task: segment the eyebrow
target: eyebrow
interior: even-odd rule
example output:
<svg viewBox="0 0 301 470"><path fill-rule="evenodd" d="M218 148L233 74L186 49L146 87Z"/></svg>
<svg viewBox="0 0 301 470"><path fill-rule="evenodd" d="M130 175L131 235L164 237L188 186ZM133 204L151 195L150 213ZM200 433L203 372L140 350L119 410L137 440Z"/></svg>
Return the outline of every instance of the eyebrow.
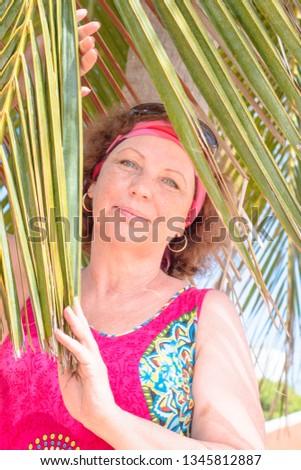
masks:
<svg viewBox="0 0 301 470"><path fill-rule="evenodd" d="M166 168L163 170L167 171L174 172L180 175L183 179L185 183L185 184L187 188L187 184L186 179L182 173L178 171L173 169ZM138 150L131 147L127 147L127 149L129 149L135 152L144 160L145 160L145 156L140 152ZM121 151L122 152L124 149L121 150Z"/></svg>

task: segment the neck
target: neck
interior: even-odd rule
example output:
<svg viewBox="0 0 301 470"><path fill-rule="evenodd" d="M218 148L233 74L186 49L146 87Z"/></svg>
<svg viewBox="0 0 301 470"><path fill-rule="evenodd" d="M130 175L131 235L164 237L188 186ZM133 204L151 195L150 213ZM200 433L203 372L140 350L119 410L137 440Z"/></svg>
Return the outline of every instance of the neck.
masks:
<svg viewBox="0 0 301 470"><path fill-rule="evenodd" d="M89 294L96 298L123 296L131 296L143 291L154 288L166 275L161 271L160 267L162 255L157 249L154 254L147 247L142 251L133 250L111 244L105 246L102 244L96 245L92 243L90 262L87 268L83 269L83 274L84 288L89 290ZM144 255L148 252L148 256Z"/></svg>

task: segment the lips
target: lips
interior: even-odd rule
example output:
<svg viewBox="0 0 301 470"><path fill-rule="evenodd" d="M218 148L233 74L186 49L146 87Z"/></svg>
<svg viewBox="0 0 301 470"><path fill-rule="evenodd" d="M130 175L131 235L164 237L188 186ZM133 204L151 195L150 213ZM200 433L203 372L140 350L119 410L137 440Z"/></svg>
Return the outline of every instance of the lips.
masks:
<svg viewBox="0 0 301 470"><path fill-rule="evenodd" d="M134 217L142 219L147 221L148 223L149 221L150 220L138 211L134 209L122 206L115 206L116 208L120 210L121 214L123 214L126 216Z"/></svg>

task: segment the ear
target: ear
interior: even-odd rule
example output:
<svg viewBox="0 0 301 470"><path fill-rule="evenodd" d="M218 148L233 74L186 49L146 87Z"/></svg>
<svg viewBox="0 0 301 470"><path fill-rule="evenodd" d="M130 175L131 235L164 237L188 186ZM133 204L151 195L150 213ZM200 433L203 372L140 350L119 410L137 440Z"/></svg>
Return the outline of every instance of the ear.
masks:
<svg viewBox="0 0 301 470"><path fill-rule="evenodd" d="M94 196L94 194L96 184L96 182L92 182L87 191L88 195L92 200Z"/></svg>

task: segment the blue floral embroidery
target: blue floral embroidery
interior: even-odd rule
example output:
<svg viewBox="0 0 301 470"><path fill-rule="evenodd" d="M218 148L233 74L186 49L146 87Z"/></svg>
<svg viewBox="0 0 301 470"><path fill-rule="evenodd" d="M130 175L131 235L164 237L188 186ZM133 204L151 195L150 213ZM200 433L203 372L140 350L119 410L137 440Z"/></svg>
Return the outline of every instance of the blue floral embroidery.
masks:
<svg viewBox="0 0 301 470"><path fill-rule="evenodd" d="M153 421L173 431L186 436L190 436L194 403L192 393L192 386L193 370L195 359L195 347L197 316L197 307L190 312L184 314L177 320L168 325L152 342L145 352L140 361L139 370L142 389Z"/></svg>

